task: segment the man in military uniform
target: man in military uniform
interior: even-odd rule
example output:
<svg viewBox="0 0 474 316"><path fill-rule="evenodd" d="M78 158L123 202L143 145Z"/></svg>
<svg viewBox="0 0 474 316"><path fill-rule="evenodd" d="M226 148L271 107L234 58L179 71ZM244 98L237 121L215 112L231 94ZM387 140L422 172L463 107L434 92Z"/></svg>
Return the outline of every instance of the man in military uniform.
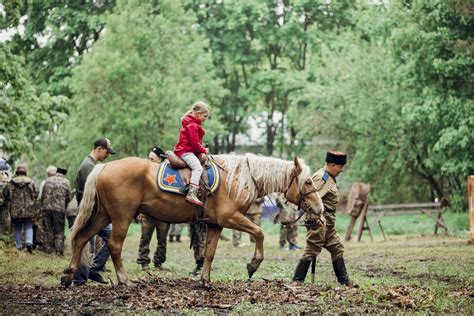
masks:
<svg viewBox="0 0 474 316"><path fill-rule="evenodd" d="M301 249L297 244L296 238L297 236L297 226L294 222L296 217L296 206L293 204L289 204L281 193L276 198L276 203L280 210L280 212L276 219L281 223L279 244L281 249L283 250L287 241L289 245L289 250L295 251L296 250Z"/></svg>
<svg viewBox="0 0 474 316"><path fill-rule="evenodd" d="M181 242L181 235L185 224L172 224L170 225L169 238L169 242Z"/></svg>
<svg viewBox="0 0 474 316"><path fill-rule="evenodd" d="M36 188L31 178L27 177L27 167L19 166L16 170L16 174L8 184L3 192L4 198L9 204L9 210L12 223L15 228L15 238L16 248L20 250L23 248L22 239L22 231L24 227L25 233L26 247L28 252L32 253L33 245L33 220L37 214L37 208L36 204L37 194Z"/></svg>
<svg viewBox="0 0 474 316"><path fill-rule="evenodd" d="M9 236L11 231L11 223L10 214L8 208L8 204L3 195L3 191L6 187L10 179L11 167L4 158L0 158L0 235L4 235Z"/></svg>
<svg viewBox="0 0 474 316"><path fill-rule="evenodd" d="M54 241L54 248L57 255L64 256L64 245L65 211L66 207L70 200L70 185L69 180L65 178L67 170L61 168L57 168L56 174L53 176L46 179L42 188L40 203L46 232L51 230L53 238L49 240L43 240L46 244L46 248L50 248Z"/></svg>
<svg viewBox="0 0 474 316"><path fill-rule="evenodd" d="M305 221L308 231L306 237L306 248L296 268L293 281L304 281L311 262L317 258L323 248L327 249L331 255L333 268L338 282L348 286L352 285L347 274L343 257L344 251L344 247L340 240L335 228L335 213L337 205L339 201L339 194L336 182L336 178L344 169L346 162L346 154L336 151L328 151L326 157L326 165L315 173L312 178L316 189L322 199L325 208L324 213L326 224L325 226L319 226L318 221L314 218L307 216Z"/></svg>
<svg viewBox="0 0 474 316"><path fill-rule="evenodd" d="M53 251L52 244L51 243L54 238L53 233L51 227L46 228L45 219L45 213L41 206L41 201L43 190L44 185L46 181L45 179L40 185L39 190L38 198L38 202L40 210L36 219L36 223L33 227L37 241L38 249L49 253ZM57 171L57 167L51 165L46 168L47 178L55 176ZM50 243L48 246L48 242Z"/></svg>
<svg viewBox="0 0 474 316"><path fill-rule="evenodd" d="M261 204L263 200L264 199L260 198L252 202L245 216L255 224L259 226L261 225L261 218L263 211ZM242 232L238 230L233 230L232 239L234 248L235 247L242 247L246 244L242 244L241 241ZM250 241L254 243L255 239L251 235L250 237Z"/></svg>
<svg viewBox="0 0 474 316"><path fill-rule="evenodd" d="M158 221L144 214L140 214L141 228L141 235L138 254L137 263L141 265L143 270L147 270L150 262L149 254L150 252L150 243L155 229L156 229L157 245L153 260L155 268L161 269L166 259L167 236L170 224ZM162 162L162 157L166 154L159 147L155 146L150 152L148 158L151 162L158 163Z"/></svg>

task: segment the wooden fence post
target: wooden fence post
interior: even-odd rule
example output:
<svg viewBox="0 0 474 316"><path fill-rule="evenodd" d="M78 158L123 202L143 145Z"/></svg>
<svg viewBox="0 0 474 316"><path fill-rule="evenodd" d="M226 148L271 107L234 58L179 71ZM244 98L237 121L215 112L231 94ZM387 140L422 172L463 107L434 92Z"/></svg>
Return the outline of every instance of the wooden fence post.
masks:
<svg viewBox="0 0 474 316"><path fill-rule="evenodd" d="M468 201L469 213L470 231L469 242L470 244L474 244L474 175L473 177L472 175L468 177Z"/></svg>

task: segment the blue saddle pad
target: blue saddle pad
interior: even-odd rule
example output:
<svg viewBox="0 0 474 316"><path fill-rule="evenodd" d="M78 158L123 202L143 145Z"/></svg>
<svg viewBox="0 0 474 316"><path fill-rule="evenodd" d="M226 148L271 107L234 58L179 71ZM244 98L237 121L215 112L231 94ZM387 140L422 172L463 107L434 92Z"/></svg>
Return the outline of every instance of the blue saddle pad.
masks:
<svg viewBox="0 0 474 316"><path fill-rule="evenodd" d="M171 168L167 160L159 165L158 169L157 178L157 184L160 189L164 191L175 193L183 195L186 195L186 185L181 176L178 169ZM209 181L208 185L210 189L211 194L218 190L220 183L220 175L218 167L214 162L210 162L204 166L204 172L207 172L208 180Z"/></svg>

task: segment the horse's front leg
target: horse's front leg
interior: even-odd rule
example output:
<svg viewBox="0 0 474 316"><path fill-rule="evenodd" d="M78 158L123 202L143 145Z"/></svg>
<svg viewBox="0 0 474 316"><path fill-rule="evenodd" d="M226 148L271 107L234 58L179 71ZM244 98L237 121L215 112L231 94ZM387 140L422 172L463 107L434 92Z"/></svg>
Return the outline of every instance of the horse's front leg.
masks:
<svg viewBox="0 0 474 316"><path fill-rule="evenodd" d="M216 251L218 241L223 227L213 224L208 225L206 240L205 257L202 274L201 275L201 280L205 282L210 282L210 275L212 262Z"/></svg>
<svg viewBox="0 0 474 316"><path fill-rule="evenodd" d="M127 234L128 228L131 221L128 221L124 223L115 223L112 220L112 232L111 237L108 244L111 256L113 261L117 276L119 285L120 284L128 285L128 278L123 267L121 255L124 240Z"/></svg>
<svg viewBox="0 0 474 316"><path fill-rule="evenodd" d="M251 234L255 239L255 250L254 255L250 263L247 264L247 268L248 274L250 279L257 270L264 258L264 254L263 245L264 237L262 229L242 214L237 211L229 220L225 226L226 227L239 230Z"/></svg>

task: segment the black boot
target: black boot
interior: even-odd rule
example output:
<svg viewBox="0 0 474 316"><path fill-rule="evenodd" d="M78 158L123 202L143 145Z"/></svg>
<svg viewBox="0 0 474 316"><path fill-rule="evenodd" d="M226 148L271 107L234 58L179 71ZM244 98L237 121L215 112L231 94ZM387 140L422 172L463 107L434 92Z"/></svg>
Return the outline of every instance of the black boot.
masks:
<svg viewBox="0 0 474 316"><path fill-rule="evenodd" d="M196 262L196 266L195 269L191 272L190 273L191 275L196 276L200 273L203 267L204 260L199 260Z"/></svg>
<svg viewBox="0 0 474 316"><path fill-rule="evenodd" d="M311 263L311 261L303 260L301 259L298 264L295 270L295 275L294 273L293 281L299 281L304 282L306 276Z"/></svg>
<svg viewBox="0 0 474 316"><path fill-rule="evenodd" d="M337 281L341 284L348 286L352 285L347 274L347 273L344 260L342 257L332 262L332 263L335 274L337 278Z"/></svg>

